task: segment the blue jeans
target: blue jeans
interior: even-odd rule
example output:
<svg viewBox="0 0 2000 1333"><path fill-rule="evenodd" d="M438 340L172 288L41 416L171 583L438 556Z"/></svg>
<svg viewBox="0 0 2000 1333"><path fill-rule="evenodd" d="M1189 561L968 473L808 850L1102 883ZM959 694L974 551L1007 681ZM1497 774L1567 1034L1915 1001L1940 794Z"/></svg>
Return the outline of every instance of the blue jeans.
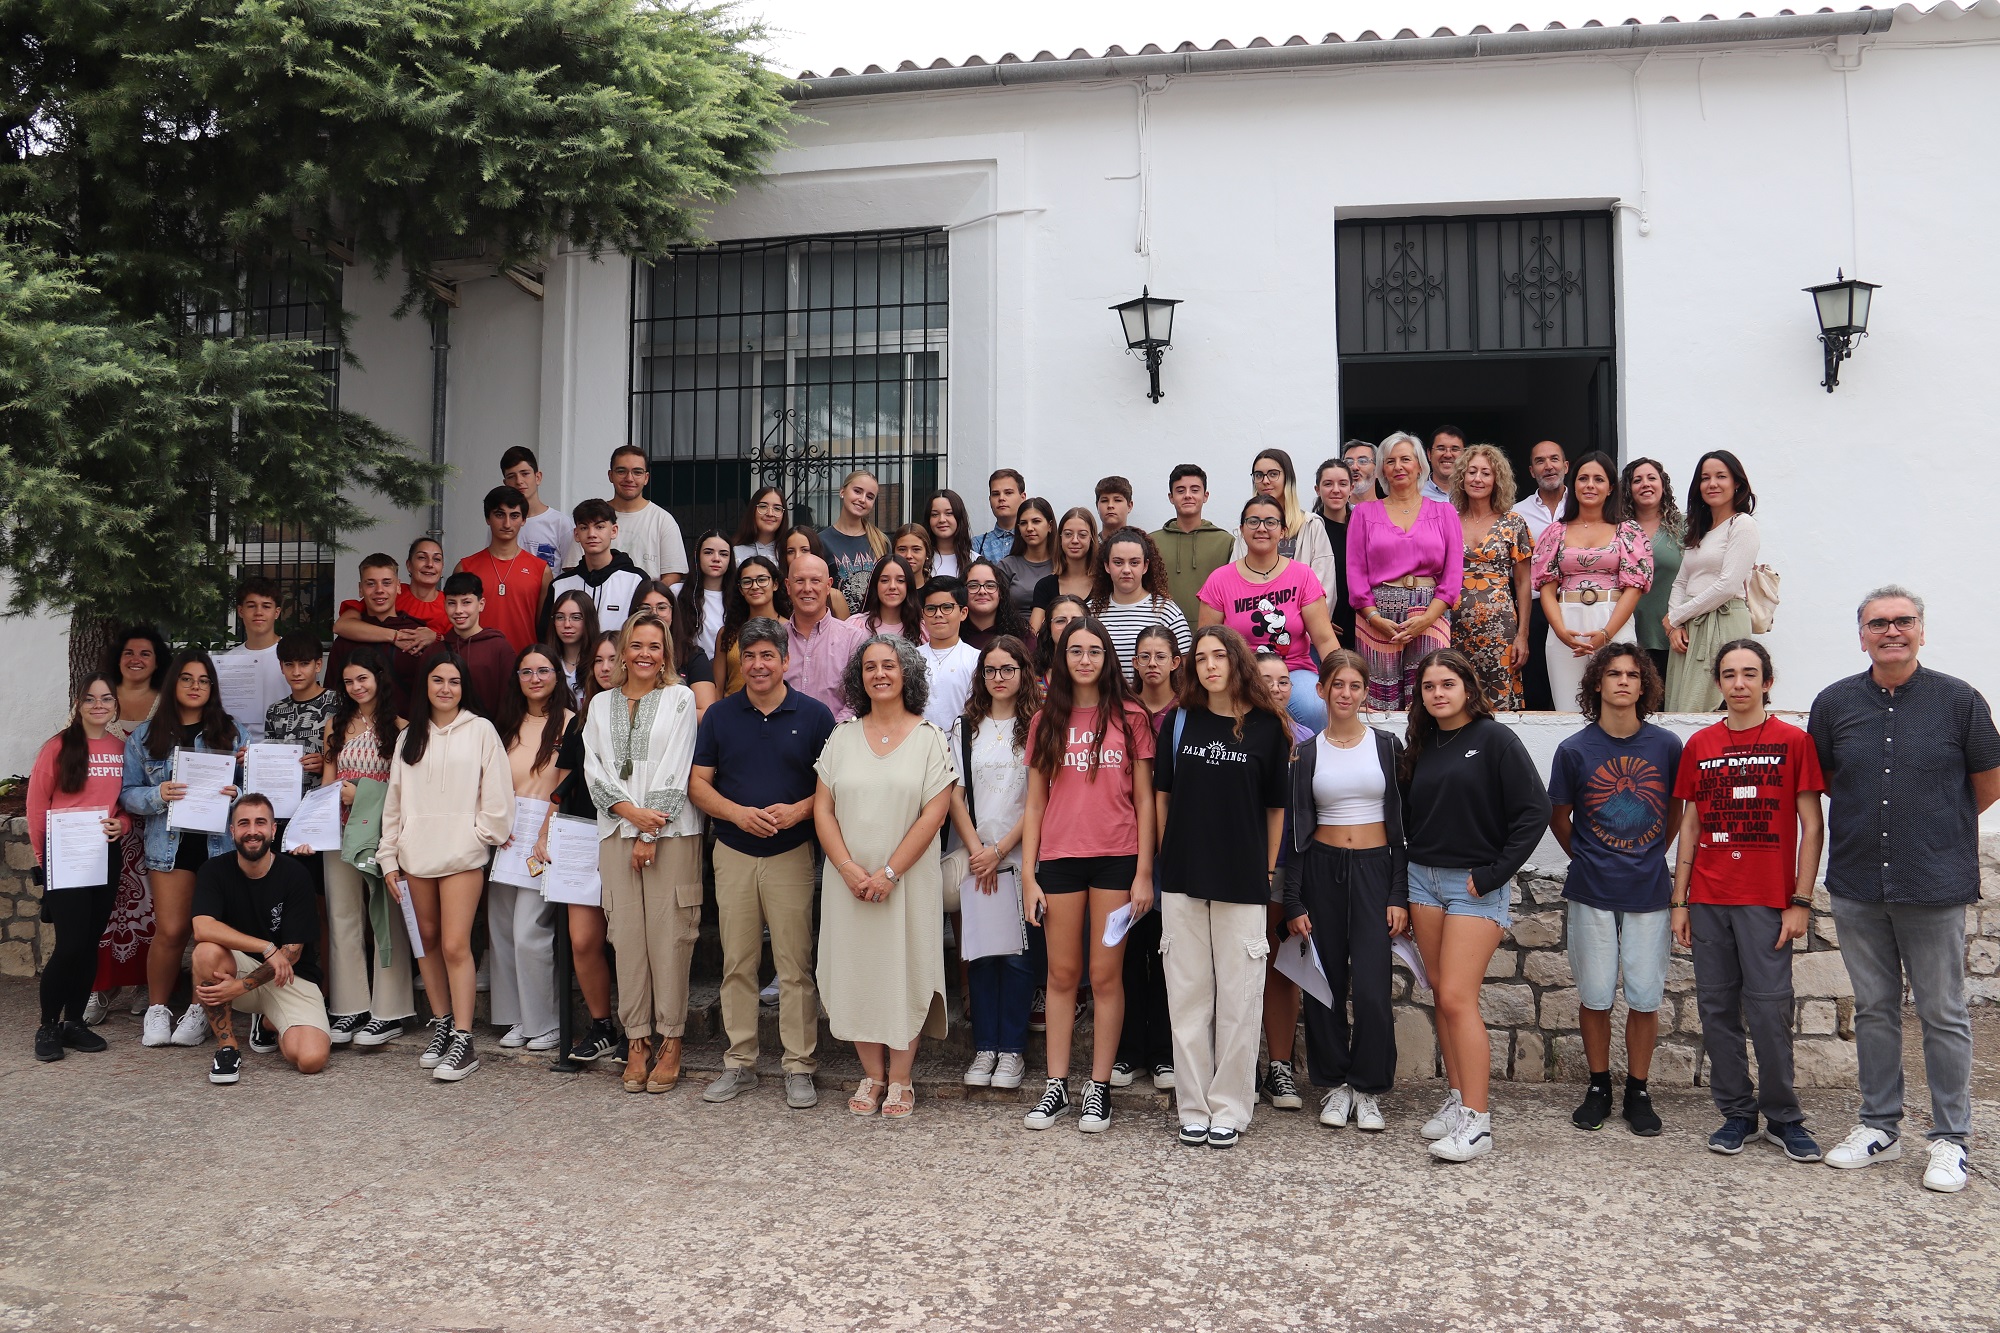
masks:
<svg viewBox="0 0 2000 1333"><path fill-rule="evenodd" d="M1290 673L1292 689L1287 711L1291 718L1310 731L1319 731L1327 725L1327 712L1324 702L1317 693L1318 672L1294 668Z"/></svg>
<svg viewBox="0 0 2000 1333"><path fill-rule="evenodd" d="M1035 986L1034 973L1027 954L989 956L972 960L969 965L971 1021L975 1051L1024 1054L1032 995Z"/></svg>

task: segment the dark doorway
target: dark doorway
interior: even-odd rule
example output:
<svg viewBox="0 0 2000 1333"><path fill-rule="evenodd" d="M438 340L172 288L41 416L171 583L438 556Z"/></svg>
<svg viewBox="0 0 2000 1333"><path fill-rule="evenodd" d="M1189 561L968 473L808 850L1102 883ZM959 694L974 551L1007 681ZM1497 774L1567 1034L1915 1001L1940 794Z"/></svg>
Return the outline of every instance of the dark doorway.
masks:
<svg viewBox="0 0 2000 1333"><path fill-rule="evenodd" d="M1490 442L1506 451L1523 487L1529 450L1538 439L1556 439L1573 456L1594 448L1618 457L1610 215L1604 212L1341 222L1337 229L1341 437L1377 440L1404 429L1426 440L1434 427L1449 422L1465 429L1471 442Z"/></svg>

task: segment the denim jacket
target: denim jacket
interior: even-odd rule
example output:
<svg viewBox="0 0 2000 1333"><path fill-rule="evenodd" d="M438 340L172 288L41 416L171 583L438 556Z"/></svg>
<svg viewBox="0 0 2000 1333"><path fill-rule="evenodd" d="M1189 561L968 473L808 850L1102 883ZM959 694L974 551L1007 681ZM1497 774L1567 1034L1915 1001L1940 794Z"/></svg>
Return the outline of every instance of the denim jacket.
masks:
<svg viewBox="0 0 2000 1333"><path fill-rule="evenodd" d="M144 749L150 726L150 719L135 728L126 743L121 804L126 811L144 819L144 853L148 871L173 870L183 830L168 826L168 805L159 795L159 786L172 779L173 761L171 750L165 759L154 759ZM228 834L207 834L209 856L219 856L231 850L232 844ZM235 727L234 750L247 744L242 728L232 722ZM192 748L200 751L209 748L199 736Z"/></svg>

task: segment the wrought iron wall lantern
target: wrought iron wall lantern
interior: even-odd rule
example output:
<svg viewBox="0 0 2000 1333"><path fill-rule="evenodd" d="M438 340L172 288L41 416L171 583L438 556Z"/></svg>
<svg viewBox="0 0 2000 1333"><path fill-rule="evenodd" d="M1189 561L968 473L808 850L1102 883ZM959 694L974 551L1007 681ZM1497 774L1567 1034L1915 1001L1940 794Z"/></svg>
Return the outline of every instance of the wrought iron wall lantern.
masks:
<svg viewBox="0 0 2000 1333"><path fill-rule="evenodd" d="M1825 378L1820 382L1829 394L1837 387L1840 363L1852 355L1856 340L1867 335L1872 293L1880 284L1845 279L1839 268L1833 283L1805 288L1814 298L1824 353Z"/></svg>
<svg viewBox="0 0 2000 1333"><path fill-rule="evenodd" d="M1182 302L1176 299L1152 298L1148 288L1143 288L1141 297L1112 306L1120 315L1128 350L1142 354L1150 376L1149 399L1156 404L1164 396L1160 384L1160 366L1164 353L1171 344L1174 307Z"/></svg>

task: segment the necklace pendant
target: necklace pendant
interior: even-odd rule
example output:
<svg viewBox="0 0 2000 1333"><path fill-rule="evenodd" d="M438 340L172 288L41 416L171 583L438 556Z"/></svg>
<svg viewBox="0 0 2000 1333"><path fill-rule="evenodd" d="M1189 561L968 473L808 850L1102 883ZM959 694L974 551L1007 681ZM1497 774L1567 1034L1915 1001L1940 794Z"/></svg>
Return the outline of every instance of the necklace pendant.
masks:
<svg viewBox="0 0 2000 1333"><path fill-rule="evenodd" d="M621 780L628 780L631 776L633 769L632 761L628 759L621 763L620 770L620 776Z"/></svg>

